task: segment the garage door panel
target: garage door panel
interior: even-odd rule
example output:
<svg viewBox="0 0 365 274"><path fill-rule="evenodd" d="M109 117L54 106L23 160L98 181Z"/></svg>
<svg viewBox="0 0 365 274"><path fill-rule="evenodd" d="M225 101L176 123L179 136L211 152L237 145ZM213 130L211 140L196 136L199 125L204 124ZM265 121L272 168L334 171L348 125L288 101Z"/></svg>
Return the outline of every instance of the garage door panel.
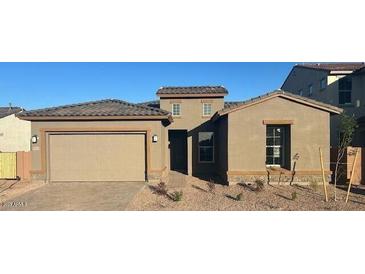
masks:
<svg viewBox="0 0 365 274"><path fill-rule="evenodd" d="M145 181L145 134L68 134L66 135L50 135L50 153L49 157L50 165L50 177L51 181Z"/></svg>

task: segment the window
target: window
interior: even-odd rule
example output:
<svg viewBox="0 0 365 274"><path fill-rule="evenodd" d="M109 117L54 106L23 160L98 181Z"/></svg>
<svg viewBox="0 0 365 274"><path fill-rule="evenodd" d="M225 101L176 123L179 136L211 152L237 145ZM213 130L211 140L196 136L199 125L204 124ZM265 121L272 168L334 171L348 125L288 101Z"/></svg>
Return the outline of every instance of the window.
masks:
<svg viewBox="0 0 365 274"><path fill-rule="evenodd" d="M204 163L213 163L214 161L214 133L212 132L199 132L199 162Z"/></svg>
<svg viewBox="0 0 365 274"><path fill-rule="evenodd" d="M326 79L324 78L323 77L320 81L320 90L322 90L326 89L327 84L326 83Z"/></svg>
<svg viewBox="0 0 365 274"><path fill-rule="evenodd" d="M344 77L340 79L339 79L338 83L339 87L339 104L351 104L352 83L352 81L351 77Z"/></svg>
<svg viewBox="0 0 365 274"><path fill-rule="evenodd" d="M210 116L212 113L212 104L208 103L203 103L203 116Z"/></svg>
<svg viewBox="0 0 365 274"><path fill-rule="evenodd" d="M308 86L308 95L311 96L312 96L313 92L313 85L311 84L309 85Z"/></svg>
<svg viewBox="0 0 365 274"><path fill-rule="evenodd" d="M181 104L179 103L176 103L172 104L172 115L175 116L180 116L181 114Z"/></svg>
<svg viewBox="0 0 365 274"><path fill-rule="evenodd" d="M279 166L290 170L290 125L283 125L285 126L280 125L276 126L277 125L268 125L266 131L266 166Z"/></svg>
<svg viewBox="0 0 365 274"><path fill-rule="evenodd" d="M301 88L298 92L299 95L302 96L303 96L303 90Z"/></svg>

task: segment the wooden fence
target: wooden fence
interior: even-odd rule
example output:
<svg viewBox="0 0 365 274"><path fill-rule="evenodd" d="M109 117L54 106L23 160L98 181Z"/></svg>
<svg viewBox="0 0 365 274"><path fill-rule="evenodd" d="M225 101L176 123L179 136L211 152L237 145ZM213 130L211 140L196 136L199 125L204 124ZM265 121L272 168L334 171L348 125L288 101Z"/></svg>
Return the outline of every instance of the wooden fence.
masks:
<svg viewBox="0 0 365 274"><path fill-rule="evenodd" d="M16 173L16 153L0 153L0 178L3 179L16 179L17 174Z"/></svg>
<svg viewBox="0 0 365 274"><path fill-rule="evenodd" d="M30 181L30 173L31 157L30 152L4 152L0 154L0 179L19 179L23 181Z"/></svg>
<svg viewBox="0 0 365 274"><path fill-rule="evenodd" d="M347 147L347 152L344 156L340 164L344 175L339 178L339 183L344 183L348 182L350 178L355 156L358 149L359 153L356 165L354 170L353 185L365 184L365 148L359 147ZM330 156L331 160L331 169L332 173L334 173L337 154L338 148L331 148L331 152Z"/></svg>

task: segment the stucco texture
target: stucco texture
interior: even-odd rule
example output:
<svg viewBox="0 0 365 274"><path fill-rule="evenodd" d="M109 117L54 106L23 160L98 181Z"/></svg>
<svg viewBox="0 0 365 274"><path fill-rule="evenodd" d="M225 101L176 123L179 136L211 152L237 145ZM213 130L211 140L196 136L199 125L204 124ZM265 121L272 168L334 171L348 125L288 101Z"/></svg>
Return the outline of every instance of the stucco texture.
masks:
<svg viewBox="0 0 365 274"><path fill-rule="evenodd" d="M197 176L211 174L215 172L218 155L217 154L217 149L215 149L215 161L212 163L200 163L198 158L199 156L198 151L199 149L198 134L205 131L212 132L216 132L216 126L210 119L214 113L224 108L224 98L220 97L206 98L203 97L199 98L160 98L160 108L171 112L173 103L181 103L181 117L173 117L174 121L166 128L169 130L187 130L188 139L187 142L188 174ZM212 104L212 114L209 116L203 116L203 103L208 103ZM168 167L170 167L170 154L167 148L165 157L167 161ZM215 147L217 147L217 142L215 136Z"/></svg>
<svg viewBox="0 0 365 274"><path fill-rule="evenodd" d="M18 119L14 114L0 119L0 151L4 152L30 151L31 127L31 122Z"/></svg>
<svg viewBox="0 0 365 274"><path fill-rule="evenodd" d="M47 164L49 160L48 150L49 144L47 132L57 131L66 132L70 132L84 130L88 132L108 132L108 129L115 131L122 132L124 130L132 132L135 130L136 132L145 131L145 129L149 133L146 137L146 148L149 155L147 156L149 176L159 178L166 169L165 157L166 139L166 129L162 122L158 120L150 120L134 121L126 120L124 121L32 121L32 127L31 129L32 135L37 135L39 138L38 143L32 145L32 167L33 179L43 180L47 179ZM151 136L158 135L158 140L156 143L152 142ZM126 147L125 153L133 154L135 151Z"/></svg>
<svg viewBox="0 0 365 274"><path fill-rule="evenodd" d="M291 158L298 153L299 157L296 166L296 171L303 171L316 173L320 172L319 147L322 148L326 172L329 170L330 147L329 132L330 127L329 122L329 113L298 103L280 97L276 97L257 104L232 112L228 114L228 172L232 172L247 174L251 173L255 174L259 171L264 172L266 169L266 125L262 122L265 120L278 120L276 121L292 120L292 125L290 126L291 142Z"/></svg>

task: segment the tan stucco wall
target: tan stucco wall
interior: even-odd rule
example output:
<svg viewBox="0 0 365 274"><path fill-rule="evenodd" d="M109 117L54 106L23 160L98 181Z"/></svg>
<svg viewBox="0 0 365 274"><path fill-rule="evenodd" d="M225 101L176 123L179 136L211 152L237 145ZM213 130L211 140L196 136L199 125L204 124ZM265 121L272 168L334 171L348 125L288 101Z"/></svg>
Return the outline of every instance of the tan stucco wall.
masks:
<svg viewBox="0 0 365 274"><path fill-rule="evenodd" d="M45 122L37 121L33 121L31 131L33 135L38 135L41 139L41 134L40 130L45 128L48 129L70 129L70 131L76 128L95 129L100 128L105 129L105 128L146 129L150 129L151 136L155 134L158 136L158 143L153 143L151 138L146 141L150 143L150 167L151 171L161 171L167 166L164 158L166 145L166 128L162 125L161 121L147 120L149 121L55 121ZM32 144L32 170L41 170L41 140L39 140L37 144ZM129 152L133 154L133 151Z"/></svg>
<svg viewBox="0 0 365 274"><path fill-rule="evenodd" d="M18 119L14 114L0 119L0 151L5 152L28 151L30 150L31 128L31 124L29 121L25 121Z"/></svg>
<svg viewBox="0 0 365 274"><path fill-rule="evenodd" d="M223 96L218 98L160 98L160 108L171 112L173 103L181 103L181 117L173 117L174 122L168 126L168 130L179 129L188 131L188 138L187 142L188 146L188 151L187 155L188 159L188 172L190 175L194 175L211 173L215 171L217 155L217 149L215 149L215 163L199 163L198 158L198 133L205 131L215 131L215 125L210 119L213 114L224 107L224 100ZM212 115L208 117L203 117L203 103L212 103ZM166 157L166 161L170 164L170 154L167 150ZM217 143L216 139L215 135L215 143Z"/></svg>
<svg viewBox="0 0 365 274"><path fill-rule="evenodd" d="M181 105L181 117L173 117L174 121L169 127L169 129L184 129L191 130L210 120L211 116L217 111L223 109L224 105L224 101L223 97L219 98L174 98L176 99L168 98L160 98L160 108L170 112L172 111L172 104L178 101ZM212 104L212 115L208 117L203 117L203 102L208 102Z"/></svg>
<svg viewBox="0 0 365 274"><path fill-rule="evenodd" d="M329 170L330 145L329 141L329 113L281 98L277 97L261 103L233 112L228 115L228 171L265 171L266 167L265 163L266 159L266 125L263 124L263 120L292 120L293 124L291 127L291 159L297 152L300 158L296 166L297 171L320 171L319 153L317 149L322 148L326 170Z"/></svg>

